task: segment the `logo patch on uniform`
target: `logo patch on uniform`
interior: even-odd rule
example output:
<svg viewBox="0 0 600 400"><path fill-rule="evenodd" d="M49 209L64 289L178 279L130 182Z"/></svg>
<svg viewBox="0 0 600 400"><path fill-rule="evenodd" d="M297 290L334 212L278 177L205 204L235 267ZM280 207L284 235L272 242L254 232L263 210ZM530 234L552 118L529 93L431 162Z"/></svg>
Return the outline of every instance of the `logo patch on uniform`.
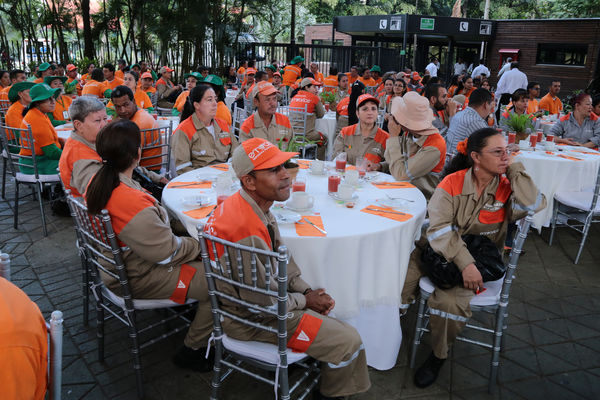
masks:
<svg viewBox="0 0 600 400"><path fill-rule="evenodd" d="M180 280L177 287L179 289L185 289L186 287L186 286L183 281Z"/></svg>
<svg viewBox="0 0 600 400"><path fill-rule="evenodd" d="M299 334L297 338L297 340L303 341L307 342L311 340L310 339L306 333L302 330Z"/></svg>

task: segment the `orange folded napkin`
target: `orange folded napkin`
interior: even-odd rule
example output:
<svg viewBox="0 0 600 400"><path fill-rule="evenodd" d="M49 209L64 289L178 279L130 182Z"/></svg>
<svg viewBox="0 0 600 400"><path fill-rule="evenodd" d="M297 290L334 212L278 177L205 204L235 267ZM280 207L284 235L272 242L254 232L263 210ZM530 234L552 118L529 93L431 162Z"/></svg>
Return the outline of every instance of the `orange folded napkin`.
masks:
<svg viewBox="0 0 600 400"><path fill-rule="evenodd" d="M413 217L411 214L404 213L388 207L383 207L374 205L370 205L359 211L371 214L376 215L395 220L401 222L408 220Z"/></svg>
<svg viewBox="0 0 600 400"><path fill-rule="evenodd" d="M179 181L177 182L172 182L168 184L168 188L173 189L177 188L186 189L209 189L213 186L211 181L189 182L185 182Z"/></svg>
<svg viewBox="0 0 600 400"><path fill-rule="evenodd" d="M303 219L296 223L295 224L296 233L300 236L317 236L322 237L327 236L321 232L313 226L307 223L304 219L306 219L313 223L325 231L321 216L315 215L317 216L302 216Z"/></svg>
<svg viewBox="0 0 600 400"><path fill-rule="evenodd" d="M346 168L346 170L356 170L356 166L351 165L347 165Z"/></svg>
<svg viewBox="0 0 600 400"><path fill-rule="evenodd" d="M545 153L550 155L554 155L554 153L550 151L546 151Z"/></svg>
<svg viewBox="0 0 600 400"><path fill-rule="evenodd" d="M582 153L580 154L595 155L600 155L600 152L594 152L578 150L573 150L573 152Z"/></svg>
<svg viewBox="0 0 600 400"><path fill-rule="evenodd" d="M393 181L395 182L372 182L372 184L376 187L380 189L388 189L409 188L414 188L416 187L408 182Z"/></svg>
<svg viewBox="0 0 600 400"><path fill-rule="evenodd" d="M217 205L212 205L203 207L187 211L183 211L185 212L183 213L195 219L202 219L208 216L216 206Z"/></svg>
<svg viewBox="0 0 600 400"><path fill-rule="evenodd" d="M305 160L298 160L296 161L299 166L300 169L308 169L311 163L311 161Z"/></svg>
<svg viewBox="0 0 600 400"><path fill-rule="evenodd" d="M223 164L210 165L210 167L220 170L224 171L228 171L229 170L229 166L227 164L221 163Z"/></svg>
<svg viewBox="0 0 600 400"><path fill-rule="evenodd" d="M559 157L570 160L575 161L582 161L582 159L577 158L561 154L559 154L558 157Z"/></svg>

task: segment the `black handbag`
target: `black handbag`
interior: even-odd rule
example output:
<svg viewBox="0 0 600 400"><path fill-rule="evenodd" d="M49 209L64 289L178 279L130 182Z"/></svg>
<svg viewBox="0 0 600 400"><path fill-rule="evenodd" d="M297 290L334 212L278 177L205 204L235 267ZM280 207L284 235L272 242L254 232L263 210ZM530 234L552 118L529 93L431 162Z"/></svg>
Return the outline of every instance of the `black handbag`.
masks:
<svg viewBox="0 0 600 400"><path fill-rule="evenodd" d="M506 268L499 250L491 240L485 236L479 235L465 235L461 237L467 246L467 248L475 260L475 264L482 276L483 282L498 280L504 276ZM449 289L458 285L463 286L462 274L458 268L453 262L449 262L442 256L436 253L428 243L421 256L421 263L420 268L422 273L426 276L438 287L442 289Z"/></svg>
<svg viewBox="0 0 600 400"><path fill-rule="evenodd" d="M162 197L162 193L165 185L161 183L156 183L151 180L140 168L135 168L132 175L133 180L137 181L141 186L160 202Z"/></svg>

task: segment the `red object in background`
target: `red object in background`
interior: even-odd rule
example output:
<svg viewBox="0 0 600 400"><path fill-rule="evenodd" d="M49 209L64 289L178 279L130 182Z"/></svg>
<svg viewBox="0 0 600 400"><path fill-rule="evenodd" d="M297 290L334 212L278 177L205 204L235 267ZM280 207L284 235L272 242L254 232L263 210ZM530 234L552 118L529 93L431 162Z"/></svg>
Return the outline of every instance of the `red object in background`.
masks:
<svg viewBox="0 0 600 400"><path fill-rule="evenodd" d="M337 175L330 175L328 179L328 192L332 193L336 193L338 191L338 187L341 181L341 176Z"/></svg>
<svg viewBox="0 0 600 400"><path fill-rule="evenodd" d="M543 131L539 130L537 133L537 142L540 143L542 142L543 138Z"/></svg>
<svg viewBox="0 0 600 400"><path fill-rule="evenodd" d="M217 205L219 205L229 197L230 196L224 195L219 195L217 198Z"/></svg>
<svg viewBox="0 0 600 400"><path fill-rule="evenodd" d="M554 142L554 135L548 134L546 137L546 141L549 142Z"/></svg>
<svg viewBox="0 0 600 400"><path fill-rule="evenodd" d="M336 159L336 170L343 172L345 171L346 165L346 160L342 160Z"/></svg>
<svg viewBox="0 0 600 400"><path fill-rule="evenodd" d="M306 183L304 182L299 181L295 181L292 186L292 192L305 192L306 190Z"/></svg>
<svg viewBox="0 0 600 400"><path fill-rule="evenodd" d="M537 141L537 135L535 134L531 134L530 137L530 144L532 148L535 148Z"/></svg>
<svg viewBox="0 0 600 400"><path fill-rule="evenodd" d="M516 133L512 132L508 134L508 144L511 144L516 142Z"/></svg>

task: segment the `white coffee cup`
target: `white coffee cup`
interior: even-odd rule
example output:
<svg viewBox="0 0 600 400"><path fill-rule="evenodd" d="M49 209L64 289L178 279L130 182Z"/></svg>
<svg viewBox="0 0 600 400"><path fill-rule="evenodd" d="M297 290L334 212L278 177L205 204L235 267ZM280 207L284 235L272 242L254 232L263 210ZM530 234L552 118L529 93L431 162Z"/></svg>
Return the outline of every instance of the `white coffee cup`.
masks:
<svg viewBox="0 0 600 400"><path fill-rule="evenodd" d="M545 143L544 141L544 146L545 150L549 151L556 150L557 147L555 143L554 142L550 142L546 141Z"/></svg>
<svg viewBox="0 0 600 400"><path fill-rule="evenodd" d="M291 207L298 209L308 209L313 207L314 203L314 197L306 192L293 192L291 198Z"/></svg>
<svg viewBox="0 0 600 400"><path fill-rule="evenodd" d="M338 187L338 191L337 193L338 197L342 200L351 200L354 193L354 187L351 185L347 183L341 183Z"/></svg>
<svg viewBox="0 0 600 400"><path fill-rule="evenodd" d="M322 174L324 170L324 162L320 160L315 160L311 162L310 168L311 172L318 174Z"/></svg>
<svg viewBox="0 0 600 400"><path fill-rule="evenodd" d="M349 184L350 185L354 185L358 184L359 174L358 170L349 170L345 172L345 182Z"/></svg>

